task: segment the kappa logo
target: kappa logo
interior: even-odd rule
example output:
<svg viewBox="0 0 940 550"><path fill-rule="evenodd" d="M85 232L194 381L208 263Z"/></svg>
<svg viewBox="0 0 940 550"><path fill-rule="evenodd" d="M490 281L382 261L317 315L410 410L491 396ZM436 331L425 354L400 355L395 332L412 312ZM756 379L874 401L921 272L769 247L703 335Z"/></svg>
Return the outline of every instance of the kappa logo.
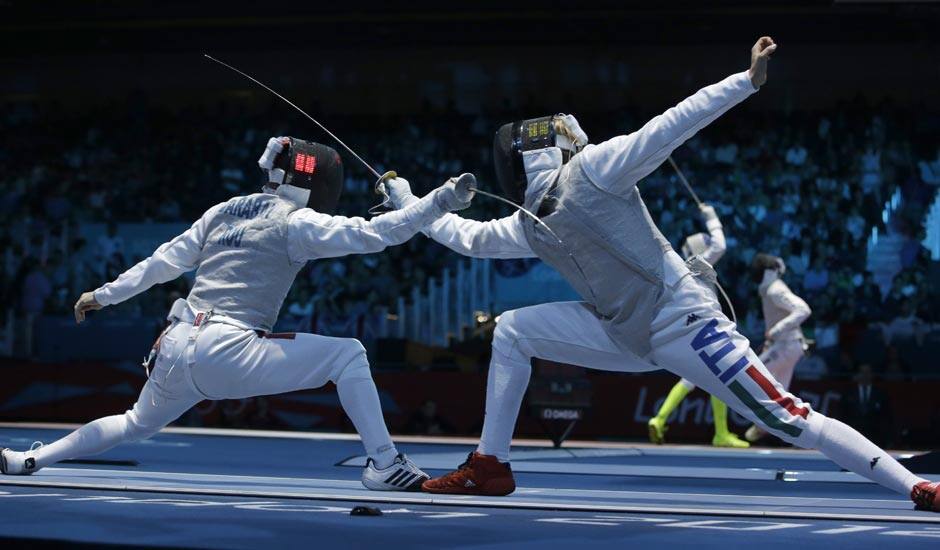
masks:
<svg viewBox="0 0 940 550"><path fill-rule="evenodd" d="M24 465L26 470L31 470L35 468L36 467L36 463L35 458L30 457L26 459Z"/></svg>
<svg viewBox="0 0 940 550"><path fill-rule="evenodd" d="M697 321L701 319L701 317L694 313L687 315L685 325L688 326Z"/></svg>
<svg viewBox="0 0 940 550"><path fill-rule="evenodd" d="M879 461L880 459L880 457L874 457L870 462L870 468L873 470Z"/></svg>

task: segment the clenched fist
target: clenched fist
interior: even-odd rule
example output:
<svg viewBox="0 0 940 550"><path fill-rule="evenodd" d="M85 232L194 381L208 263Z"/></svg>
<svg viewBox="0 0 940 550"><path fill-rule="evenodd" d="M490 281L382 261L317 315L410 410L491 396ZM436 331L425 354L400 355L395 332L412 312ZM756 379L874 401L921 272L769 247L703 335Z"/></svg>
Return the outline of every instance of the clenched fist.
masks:
<svg viewBox="0 0 940 550"><path fill-rule="evenodd" d="M777 47L772 38L768 36L762 36L751 49L751 65L748 74L753 86L757 88L764 84L767 80L767 66L771 55L776 51Z"/></svg>

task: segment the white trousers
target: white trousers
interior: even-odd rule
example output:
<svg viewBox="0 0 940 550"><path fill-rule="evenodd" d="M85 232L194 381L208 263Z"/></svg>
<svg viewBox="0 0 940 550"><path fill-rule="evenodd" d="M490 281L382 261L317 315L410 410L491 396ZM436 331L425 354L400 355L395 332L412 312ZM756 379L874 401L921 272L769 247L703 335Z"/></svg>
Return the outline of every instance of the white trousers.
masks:
<svg viewBox="0 0 940 550"><path fill-rule="evenodd" d="M651 329L652 352L645 359L619 348L607 333L603 323L581 302L548 303L506 312L500 318L494 334L493 357L489 374L486 413L480 451L507 460L513 429L531 369L530 362L533 357L610 371L643 372L663 368L680 376L726 403L733 409L782 439L802 447L816 447L824 417L786 390L774 377L751 349L749 342L724 315L713 293L691 277L684 277L673 289L673 297L654 319Z"/></svg>
<svg viewBox="0 0 940 550"><path fill-rule="evenodd" d="M804 354L804 346L802 341L790 339L786 341L774 342L764 349L760 355L760 359L764 363L768 370L784 388L789 388L792 381L795 367Z"/></svg>
<svg viewBox="0 0 940 550"><path fill-rule="evenodd" d="M255 332L220 323L209 323L194 332L192 323L176 322L163 336L155 365L136 403L126 413L96 420L64 438L40 449L36 456L39 468L66 459L100 453L120 443L143 439L154 434L202 400L235 399L322 387L328 380L336 383L342 405L359 432L367 453L381 463L390 463L396 452L385 425L376 388L372 379L364 347L355 339L291 333L261 337Z"/></svg>

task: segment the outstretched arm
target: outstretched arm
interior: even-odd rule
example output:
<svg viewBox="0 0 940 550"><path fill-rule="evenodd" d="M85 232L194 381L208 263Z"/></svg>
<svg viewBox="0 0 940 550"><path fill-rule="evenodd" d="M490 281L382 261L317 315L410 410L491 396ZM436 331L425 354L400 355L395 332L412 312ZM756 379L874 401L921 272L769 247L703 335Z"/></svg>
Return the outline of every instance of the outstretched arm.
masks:
<svg viewBox="0 0 940 550"><path fill-rule="evenodd" d="M767 337L771 340L787 332L798 328L811 314L811 310L807 303L795 294L781 281L776 281L768 287L767 296L776 306L789 311L788 315L767 330Z"/></svg>
<svg viewBox="0 0 940 550"><path fill-rule="evenodd" d="M421 230L430 238L458 253L470 257L503 259L537 257L526 240L522 224L522 214L518 212L513 215L499 219L483 222L466 219L449 212ZM406 180L399 178L389 182L386 187L390 206L397 208L410 206L419 200L412 194L410 186Z"/></svg>
<svg viewBox="0 0 940 550"><path fill-rule="evenodd" d="M467 189L473 186L473 177L467 173L458 179L454 178L404 209L385 213L368 220L358 217L331 216L308 209L300 210L291 216L288 227L288 251L292 260L297 261L379 252L387 247L404 243L420 230L447 212L469 206L472 193Z"/></svg>
<svg viewBox="0 0 940 550"><path fill-rule="evenodd" d="M536 255L529 246L523 230L521 213L517 213L513 215L498 219L484 222L466 219L454 214L446 214L423 231L432 239L458 253L470 257L503 259L536 257Z"/></svg>
<svg viewBox="0 0 940 550"><path fill-rule="evenodd" d="M80 323L84 320L87 311L100 309L105 306L117 304L145 291L156 284L167 282L197 267L205 239L209 222L222 205L217 205L209 210L186 231L170 241L162 245L148 258L141 261L123 273L112 282L108 283L93 291L82 294L74 308L76 321Z"/></svg>
<svg viewBox="0 0 940 550"><path fill-rule="evenodd" d="M652 119L639 130L628 135L618 136L598 145L589 145L581 152L582 166L593 183L615 194L623 195L631 191L635 184L654 170L678 147L711 122L755 92L766 80L767 61L777 47L769 37L763 37L753 46L751 68L746 72L735 74L715 84L703 88L664 113Z"/></svg>

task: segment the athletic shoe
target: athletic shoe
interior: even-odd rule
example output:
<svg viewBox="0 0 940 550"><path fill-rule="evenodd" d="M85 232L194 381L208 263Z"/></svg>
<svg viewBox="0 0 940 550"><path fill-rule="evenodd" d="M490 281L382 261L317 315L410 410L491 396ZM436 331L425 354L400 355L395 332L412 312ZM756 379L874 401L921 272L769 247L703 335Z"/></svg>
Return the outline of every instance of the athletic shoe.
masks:
<svg viewBox="0 0 940 550"><path fill-rule="evenodd" d="M457 470L441 477L424 482L422 488L425 492L441 494L455 494L497 496L505 496L515 491L515 483L509 463L500 463L496 457L475 452L471 452L465 462L459 466Z"/></svg>
<svg viewBox="0 0 940 550"><path fill-rule="evenodd" d="M420 491L423 482L431 478L403 454L398 454L391 466L384 469L378 469L372 458L368 458L366 467L363 472L361 480L363 485L370 490L383 491Z"/></svg>
<svg viewBox="0 0 940 550"><path fill-rule="evenodd" d="M755 425L752 425L745 433L745 439L751 443L755 443L764 437L768 433L763 430Z"/></svg>
<svg viewBox="0 0 940 550"><path fill-rule="evenodd" d="M713 438L712 445L716 447L735 448L750 448L750 443L741 439L735 433L726 433L728 434L720 435L716 434Z"/></svg>
<svg viewBox="0 0 940 550"><path fill-rule="evenodd" d="M34 457L35 452L44 445L38 441L33 443L29 450L25 452L17 452L7 448L0 449L0 473L8 475L29 475L39 470L36 466L36 461Z"/></svg>
<svg viewBox="0 0 940 550"><path fill-rule="evenodd" d="M652 417L648 422L648 427L649 439L652 443L659 444L664 444L664 435L668 428L665 420L658 417Z"/></svg>
<svg viewBox="0 0 940 550"><path fill-rule="evenodd" d="M915 504L915 509L927 511L940 512L940 482L929 482L925 481L919 483L914 486L911 492L911 499Z"/></svg>

